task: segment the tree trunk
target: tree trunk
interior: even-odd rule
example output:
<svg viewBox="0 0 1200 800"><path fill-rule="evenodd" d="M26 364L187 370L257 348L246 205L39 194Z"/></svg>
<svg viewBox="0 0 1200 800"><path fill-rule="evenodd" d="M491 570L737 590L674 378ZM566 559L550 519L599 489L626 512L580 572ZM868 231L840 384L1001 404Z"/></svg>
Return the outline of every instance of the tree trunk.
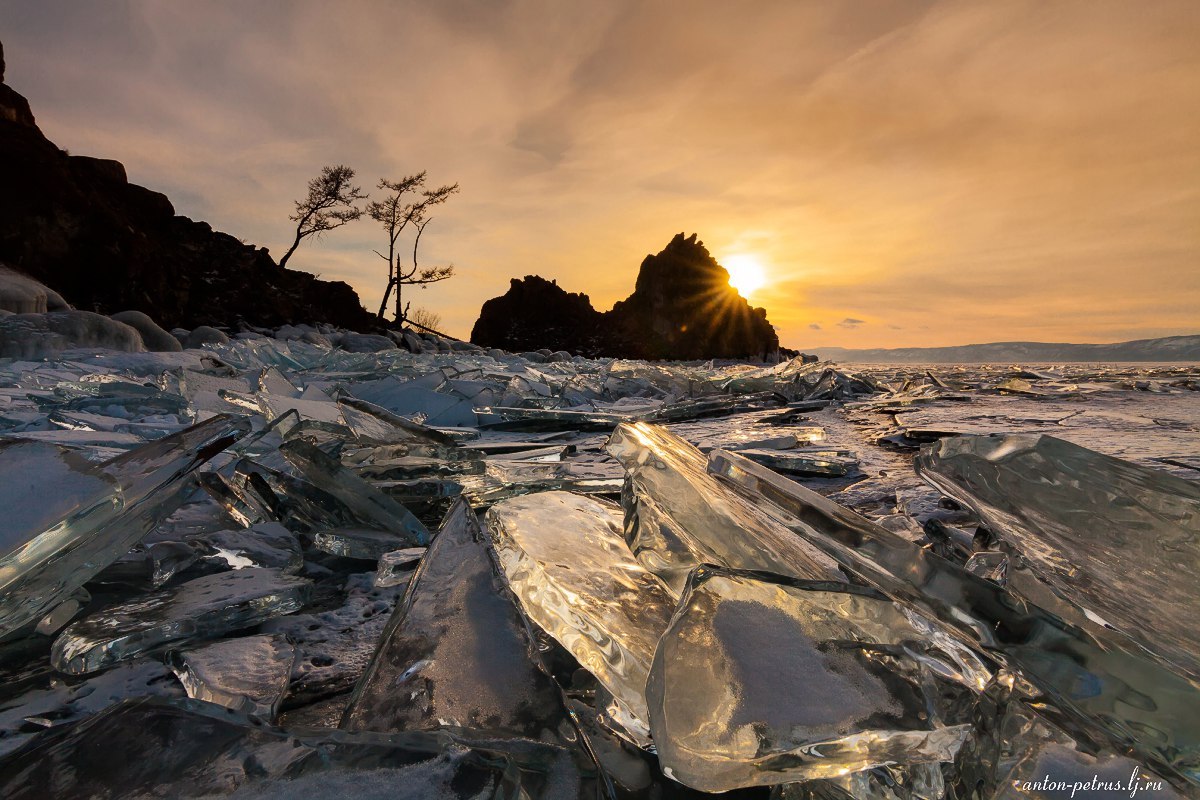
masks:
<svg viewBox="0 0 1200 800"><path fill-rule="evenodd" d="M298 247L302 239L300 229L298 226L295 239L293 243L278 262L279 268L284 268L287 262Z"/></svg>
<svg viewBox="0 0 1200 800"><path fill-rule="evenodd" d="M394 280L389 275L389 280L387 285L377 314L377 318L382 322L384 320L388 302L391 293L394 286Z"/></svg>

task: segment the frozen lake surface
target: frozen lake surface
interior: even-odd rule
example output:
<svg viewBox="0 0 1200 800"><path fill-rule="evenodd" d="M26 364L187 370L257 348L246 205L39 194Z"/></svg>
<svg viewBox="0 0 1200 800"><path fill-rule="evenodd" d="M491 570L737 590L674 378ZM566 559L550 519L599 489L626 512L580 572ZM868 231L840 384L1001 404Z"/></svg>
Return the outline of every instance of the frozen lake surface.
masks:
<svg viewBox="0 0 1200 800"><path fill-rule="evenodd" d="M64 352L56 361L0 361L0 783L5 797L272 795L352 785L365 797L683 797L735 790L759 797L960 797L967 786L990 798L1047 774L1063 780L1162 780L1153 797L1192 795L1200 784L1200 598L1200 366L1192 364L855 365L662 364L478 351L348 353L315 344L259 338L175 353ZM127 759L98 758L96 742L120 740Z"/></svg>

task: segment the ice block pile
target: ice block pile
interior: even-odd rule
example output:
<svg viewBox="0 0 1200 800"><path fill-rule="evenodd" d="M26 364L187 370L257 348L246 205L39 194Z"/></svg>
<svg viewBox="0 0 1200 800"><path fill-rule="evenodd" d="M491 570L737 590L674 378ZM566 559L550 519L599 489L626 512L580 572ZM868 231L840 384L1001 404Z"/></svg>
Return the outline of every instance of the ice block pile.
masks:
<svg viewBox="0 0 1200 800"><path fill-rule="evenodd" d="M959 405L1013 397L1017 384L958 385L934 376L903 384L797 360L770 367L532 358L491 351L349 353L301 341L245 339L177 353L66 352L55 362L0 361L0 795L7 797L294 797L322 791L352 797L637 798L982 798L1055 796L1031 786L1047 772L1068 783L1103 775L1161 798L1200 793L1200 593L1200 484L1040 433L932 436L910 469L902 440L883 452L852 415L940 402ZM924 510L871 516L862 487L893 479L894 504ZM920 516L922 534L894 522ZM921 505L918 476L936 501Z"/></svg>

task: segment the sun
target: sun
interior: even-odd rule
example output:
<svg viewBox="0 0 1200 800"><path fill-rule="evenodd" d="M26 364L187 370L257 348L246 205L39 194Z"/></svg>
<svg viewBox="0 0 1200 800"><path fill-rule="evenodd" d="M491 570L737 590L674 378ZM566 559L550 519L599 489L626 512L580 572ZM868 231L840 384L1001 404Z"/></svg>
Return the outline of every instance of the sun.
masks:
<svg viewBox="0 0 1200 800"><path fill-rule="evenodd" d="M748 297L766 283L766 276L762 266L755 256L746 254L736 254L723 259L722 264L729 274L729 284L734 288L744 297Z"/></svg>

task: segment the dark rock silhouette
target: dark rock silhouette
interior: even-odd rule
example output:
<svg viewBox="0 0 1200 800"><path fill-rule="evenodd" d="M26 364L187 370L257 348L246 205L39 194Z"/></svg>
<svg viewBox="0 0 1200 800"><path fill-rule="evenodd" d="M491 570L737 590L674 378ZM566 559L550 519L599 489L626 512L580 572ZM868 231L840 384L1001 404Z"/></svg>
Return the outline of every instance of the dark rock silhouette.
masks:
<svg viewBox="0 0 1200 800"><path fill-rule="evenodd" d="M568 293L557 285L556 281L548 281L538 276L527 276L523 279L512 279L508 293L485 302L471 333L472 343L519 352L547 348L589 355L598 355L603 348L602 315L593 308L587 295L579 293Z"/></svg>
<svg viewBox="0 0 1200 800"><path fill-rule="evenodd" d="M765 308L753 308L729 284L729 273L720 266L694 234L686 238L680 232L659 254L647 256L642 262L633 294L624 301L618 302L608 316L617 338L615 343L622 356L647 359L765 358L779 348L778 336L766 318Z"/></svg>
<svg viewBox="0 0 1200 800"><path fill-rule="evenodd" d="M0 174L4 175L0 203L0 261L53 287L78 308L109 313L127 310L144 311L165 328L246 323L265 326L325 322L350 329L367 330L376 328L374 317L365 311L352 287L342 282L321 281L311 274L280 268L265 249L244 243L203 223L177 215L167 196L128 182L124 166L116 161L67 155L41 133L24 97L0 82ZM0 51L0 81L4 78Z"/></svg>
<svg viewBox="0 0 1200 800"><path fill-rule="evenodd" d="M535 276L513 281L506 295L486 301L470 338L474 344L517 351L547 348L594 356L600 355L632 358L684 360L716 358L772 359L779 353L779 340L763 309L751 307L728 283L728 272L720 266L694 234L687 238L680 232L659 254L647 256L641 266L633 294L606 313L598 313L585 295L568 293L551 281Z"/></svg>

